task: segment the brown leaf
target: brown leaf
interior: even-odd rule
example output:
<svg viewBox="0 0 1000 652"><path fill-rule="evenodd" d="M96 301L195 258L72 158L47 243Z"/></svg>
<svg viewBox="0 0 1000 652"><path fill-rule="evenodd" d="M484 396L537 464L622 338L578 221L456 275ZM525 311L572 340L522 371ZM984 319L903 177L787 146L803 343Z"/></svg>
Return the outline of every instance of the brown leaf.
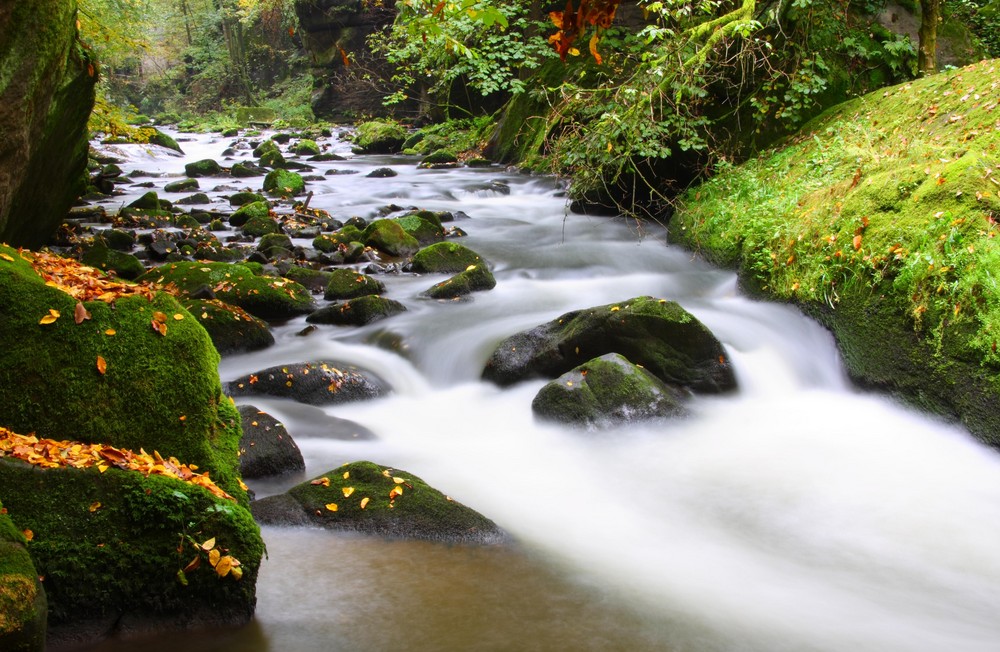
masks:
<svg viewBox="0 0 1000 652"><path fill-rule="evenodd" d="M85 320L91 320L91 315L84 306L82 302L77 302L74 312L74 320L76 324L80 324Z"/></svg>

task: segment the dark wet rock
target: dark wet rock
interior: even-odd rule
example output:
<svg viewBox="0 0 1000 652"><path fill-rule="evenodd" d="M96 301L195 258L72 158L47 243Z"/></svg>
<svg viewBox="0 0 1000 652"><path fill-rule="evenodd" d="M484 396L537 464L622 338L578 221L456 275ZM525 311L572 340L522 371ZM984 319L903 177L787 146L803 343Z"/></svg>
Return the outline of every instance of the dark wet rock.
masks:
<svg viewBox="0 0 1000 652"><path fill-rule="evenodd" d="M287 256L291 255L294 248L290 237L282 233L270 233L263 236L258 244L257 250L269 259L272 259L279 255L283 255Z"/></svg>
<svg viewBox="0 0 1000 652"><path fill-rule="evenodd" d="M214 294L208 286L204 286L198 290L192 292L190 297L180 299L181 303L202 325L208 333L217 351L223 355L264 349L274 344L274 338L270 331L266 322L253 316L241 308L215 299Z"/></svg>
<svg viewBox="0 0 1000 652"><path fill-rule="evenodd" d="M590 428L600 428L657 418L679 417L686 414L684 403L687 393L662 381L643 368L633 364L617 353L610 353L584 363L543 386L532 402L532 411L543 419Z"/></svg>
<svg viewBox="0 0 1000 652"><path fill-rule="evenodd" d="M283 270L282 275L301 284L314 293L320 293L324 292L330 280L332 273L328 271L318 270L306 267L293 265Z"/></svg>
<svg viewBox="0 0 1000 652"><path fill-rule="evenodd" d="M294 487L286 493L255 501L250 508L259 523L269 525L311 525L333 530L349 531L395 539L417 539L459 543L492 544L506 542L507 536L497 525L479 513L453 500L410 473L364 461L344 465Z"/></svg>
<svg viewBox="0 0 1000 652"><path fill-rule="evenodd" d="M164 191L169 192L187 192L193 190L199 189L199 182L193 178L188 178L182 180L171 182L164 186Z"/></svg>
<svg viewBox="0 0 1000 652"><path fill-rule="evenodd" d="M369 224L362 233L362 242L366 245L379 250L391 256L400 257L410 256L419 250L420 246L417 240L404 231L401 225L394 220L384 219L378 219Z"/></svg>
<svg viewBox="0 0 1000 652"><path fill-rule="evenodd" d="M723 346L704 325L675 302L644 296L626 301L567 313L550 322L509 337L500 344L489 359L482 377L504 386L532 377L554 378L593 358L609 353L618 353L646 369L665 382L698 392L719 393L735 389L737 383Z"/></svg>
<svg viewBox="0 0 1000 652"><path fill-rule="evenodd" d="M131 251L135 244L135 237L131 232L120 229L108 229L99 236L109 248L125 252Z"/></svg>
<svg viewBox="0 0 1000 652"><path fill-rule="evenodd" d="M440 222L435 223L434 218L430 219L418 213L415 213L397 218L396 219L404 231L416 239L421 246L443 241L445 237L445 232Z"/></svg>
<svg viewBox="0 0 1000 652"><path fill-rule="evenodd" d="M0 649L16 652L42 652L45 648L47 617L48 608L45 592L39 580L39 575L26 548L27 541L22 533L14 524L4 507L0 513L0 626Z"/></svg>
<svg viewBox="0 0 1000 652"><path fill-rule="evenodd" d="M363 325L387 318L406 310L405 306L397 301L376 295L367 295L326 306L309 315L306 319L309 323L344 325Z"/></svg>
<svg viewBox="0 0 1000 652"><path fill-rule="evenodd" d="M425 293L429 298L440 299L449 299L464 296L473 292L492 290L496 285L496 281L492 273L484 262L470 266L466 269L452 277L429 288Z"/></svg>
<svg viewBox="0 0 1000 652"><path fill-rule="evenodd" d="M102 241L98 241L84 252L81 261L88 266L107 272L113 272L117 277L132 280L144 273L145 269L143 265L134 255L109 248Z"/></svg>
<svg viewBox="0 0 1000 652"><path fill-rule="evenodd" d="M312 156L307 159L312 162L318 162L341 161L346 159L344 157L334 153L320 153L320 154ZM327 174L328 174L333 171L328 171Z"/></svg>
<svg viewBox="0 0 1000 652"><path fill-rule="evenodd" d="M454 153L446 150L438 150L426 156L418 165L419 168L438 169L445 169L458 167L458 158Z"/></svg>
<svg viewBox="0 0 1000 652"><path fill-rule="evenodd" d="M346 175L350 175L357 174L361 171L350 169L330 169L325 172L324 175L329 176Z"/></svg>
<svg viewBox="0 0 1000 652"><path fill-rule="evenodd" d="M146 245L146 250L150 258L157 260L164 260L170 255L178 251L178 247L175 240L168 234L160 232Z"/></svg>
<svg viewBox="0 0 1000 652"><path fill-rule="evenodd" d="M266 395L292 399L299 402L314 405L327 405L376 398L388 392L388 386L376 375L351 365L345 365L335 362L318 361L295 363L272 367L237 378L226 386L228 393L233 396Z"/></svg>
<svg viewBox="0 0 1000 652"><path fill-rule="evenodd" d="M291 141L292 135L288 133L282 133L284 132L272 135L271 140L277 143L282 144L286 144Z"/></svg>
<svg viewBox="0 0 1000 652"><path fill-rule="evenodd" d="M185 172L188 177L199 177L216 176L224 173L221 167L214 159L203 159L185 165Z"/></svg>
<svg viewBox="0 0 1000 652"><path fill-rule="evenodd" d="M186 205L207 204L211 203L211 199L204 193L196 193L176 200L176 203L180 205ZM197 224L201 224L193 216L189 216Z"/></svg>
<svg viewBox="0 0 1000 652"><path fill-rule="evenodd" d="M324 300L345 300L367 295L375 295L385 292L385 285L379 280L371 276L349 269L340 268L329 273L329 280L324 290Z"/></svg>
<svg viewBox="0 0 1000 652"><path fill-rule="evenodd" d="M477 253L465 246L454 242L442 242L427 246L414 254L410 267L412 271L419 273L457 273L462 272L474 265L485 265L486 261Z"/></svg>
<svg viewBox="0 0 1000 652"><path fill-rule="evenodd" d="M268 151L259 157L259 164L264 167L278 169L288 164L283 154L279 151Z"/></svg>
<svg viewBox="0 0 1000 652"><path fill-rule="evenodd" d="M312 312L314 305L311 295L307 289L292 281L277 277L254 275L249 266L216 262L179 262L160 266L149 271L139 279L165 285L172 284L182 296L195 291L206 285L212 288L218 299L242 308L251 314L262 319L283 319Z"/></svg>
<svg viewBox="0 0 1000 652"><path fill-rule="evenodd" d="M238 406L240 414L243 434L239 447L241 475L245 478L255 478L270 477L305 471L305 465L301 452L284 425L272 416L252 405Z"/></svg>
<svg viewBox="0 0 1000 652"><path fill-rule="evenodd" d="M263 190L270 195L277 196L290 196L301 194L304 190L305 185L301 176L297 173L282 169L275 169L268 173L263 182Z"/></svg>
<svg viewBox="0 0 1000 652"><path fill-rule="evenodd" d="M509 184L498 180L493 180L485 183L468 186L466 189L471 192L495 193L501 195L510 195L511 191Z"/></svg>
<svg viewBox="0 0 1000 652"><path fill-rule="evenodd" d="M144 194L140 197L127 205L130 207L145 210L165 210L163 203L156 192L151 191Z"/></svg>
<svg viewBox="0 0 1000 652"><path fill-rule="evenodd" d="M472 168L484 168L491 167L494 163L490 160L485 158L475 157L467 160L465 163L466 166Z"/></svg>
<svg viewBox="0 0 1000 652"><path fill-rule="evenodd" d="M249 218L246 223L242 226L242 232L246 235L254 237L260 237L269 234L276 234L281 232L281 228L276 219L269 216L264 216L256 215Z"/></svg>
<svg viewBox="0 0 1000 652"><path fill-rule="evenodd" d="M230 195L228 199L231 206L241 207L247 204L257 202L266 202L266 198L262 195L258 193L242 191Z"/></svg>
<svg viewBox="0 0 1000 652"><path fill-rule="evenodd" d="M399 174L391 168L387 167L380 167L374 169L364 176L371 178L391 178L396 176Z"/></svg>
<svg viewBox="0 0 1000 652"><path fill-rule="evenodd" d="M234 163L230 170L230 174L235 178L246 178L250 177L263 176L267 174L267 169L250 161Z"/></svg>
<svg viewBox="0 0 1000 652"><path fill-rule="evenodd" d="M229 221L230 225L234 227L242 227L252 218L260 219L269 217L270 213L270 205L265 201L252 201L242 205L230 216Z"/></svg>

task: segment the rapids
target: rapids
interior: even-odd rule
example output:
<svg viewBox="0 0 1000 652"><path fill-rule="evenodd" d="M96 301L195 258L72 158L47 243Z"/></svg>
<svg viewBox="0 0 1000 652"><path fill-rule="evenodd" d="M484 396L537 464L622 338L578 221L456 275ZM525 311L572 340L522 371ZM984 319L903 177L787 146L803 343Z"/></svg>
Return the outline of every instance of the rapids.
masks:
<svg viewBox="0 0 1000 652"><path fill-rule="evenodd" d="M380 156L317 164L317 175L330 168L359 171L308 183L312 205L338 217L369 216L386 203L465 212L463 241L493 264L498 286L463 302L433 302L418 295L441 278L387 274L388 296L406 304L408 312L362 328L325 326L303 338L304 318L273 326L277 345L263 351L225 357L219 368L223 381L275 364L330 358L368 368L390 382L394 393L377 401L324 408L327 414L359 422L378 436L370 441L324 437L314 411L277 399L248 400L283 421L306 457L306 475L250 484L261 497L350 461L364 459L406 470L496 521L516 538L515 546L481 548L371 539L307 529L264 528L269 553L260 574L256 620L244 629L179 635L168 640L104 643L99 650L189 650L301 652L340 651L672 651L987 652L1000 648L1000 457L959 427L924 416L881 396L858 392L846 379L828 332L790 307L753 301L739 294L735 278L668 244L659 226L570 214L556 182L492 170L418 171L413 158ZM710 327L728 349L742 389L732 396L696 399L691 418L666 425L636 425L598 433L575 431L534 421L529 404L541 381L501 389L478 379L487 356L502 338L571 310L624 300L645 293L677 301ZM185 159L135 148L123 168L165 173L156 185L178 178L186 161L220 156L231 140L198 136L183 142ZM387 165L400 173L394 178L366 179L366 172ZM126 202L146 189L127 188Z"/></svg>

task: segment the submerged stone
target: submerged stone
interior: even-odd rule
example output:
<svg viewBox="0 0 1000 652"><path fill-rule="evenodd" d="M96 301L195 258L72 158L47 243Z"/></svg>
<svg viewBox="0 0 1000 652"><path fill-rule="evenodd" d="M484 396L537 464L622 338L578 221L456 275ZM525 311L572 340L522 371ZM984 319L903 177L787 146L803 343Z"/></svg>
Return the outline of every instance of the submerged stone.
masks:
<svg viewBox="0 0 1000 652"><path fill-rule="evenodd" d="M397 301L376 295L365 295L322 308L311 314L306 318L307 322L312 323L345 325L363 325L384 319L405 311L406 307Z"/></svg>
<svg viewBox="0 0 1000 652"><path fill-rule="evenodd" d="M506 542L509 538L495 523L477 512L455 501L410 473L366 461L361 461L343 465L307 482L295 486L285 494L254 501L252 508L255 517L260 523L270 525L310 525L332 530L348 531L395 539L417 539L457 543L494 544Z"/></svg>

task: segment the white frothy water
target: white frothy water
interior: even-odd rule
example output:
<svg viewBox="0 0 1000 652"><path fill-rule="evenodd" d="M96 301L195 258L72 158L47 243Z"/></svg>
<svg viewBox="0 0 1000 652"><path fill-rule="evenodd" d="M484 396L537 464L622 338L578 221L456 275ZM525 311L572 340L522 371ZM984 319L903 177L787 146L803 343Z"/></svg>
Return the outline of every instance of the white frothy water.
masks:
<svg viewBox="0 0 1000 652"><path fill-rule="evenodd" d="M387 277L388 295L407 304L409 312L360 329L328 327L301 338L302 319L276 328L277 345L269 350L225 358L219 370L225 380L272 365L329 358L370 369L393 385L393 394L377 401L324 408L325 413L356 421L377 433L376 441L344 441L312 436L297 438L312 477L350 460L369 459L414 473L507 529L547 571L614 604L616 618L637 617L632 649L789 651L984 652L1000 649L1000 545L1000 457L958 428L910 411L884 398L856 392L846 381L832 340L825 331L790 308L750 301L738 295L732 275L711 268L665 243L655 229L641 238L622 222L568 215L547 181L478 173L416 171L387 157L351 161L359 169L391 163L403 173L370 188L335 177L317 187L311 206L357 214L391 200L468 213L473 218L458 224L470 234L465 243L493 263L499 286L466 302L434 302L418 297L437 277ZM574 309L618 302L644 293L678 301L709 326L724 343L737 372L741 390L733 395L695 399L690 419L591 433L538 423L529 406L541 380L502 389L478 380L485 361L500 339ZM333 597L347 585L382 583L384 571L366 556L373 547L335 534L266 530L273 554L261 574L258 620L273 649L343 649L329 642L340 633L356 649L379 650L394 620L373 615L362 633L329 632L323 611L289 607L288 601L318 591ZM441 625L439 633L412 630L414 650L478 649L466 640L459 645ZM483 605L467 600L425 615L478 623ZM304 419L280 400L253 401L283 419L293 435ZM451 557L421 552L434 577L465 553L455 548ZM499 176L511 184L511 195L462 189ZM405 342L405 357L368 343L386 332ZM597 637L573 643L574 649L615 649ZM483 644L479 649L561 649L512 644ZM328 562L327 547L336 548L338 569ZM521 599L520 586L510 586L509 601ZM490 617L479 631L486 641Z"/></svg>

